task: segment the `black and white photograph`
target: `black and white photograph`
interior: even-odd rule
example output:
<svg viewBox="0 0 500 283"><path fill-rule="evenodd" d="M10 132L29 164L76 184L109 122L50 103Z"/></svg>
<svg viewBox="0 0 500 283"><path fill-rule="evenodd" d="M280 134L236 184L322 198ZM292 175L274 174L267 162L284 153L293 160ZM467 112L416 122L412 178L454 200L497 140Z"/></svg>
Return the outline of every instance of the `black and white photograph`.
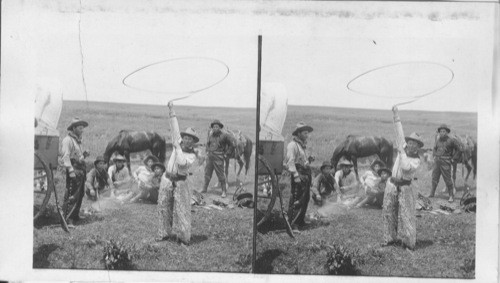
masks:
<svg viewBox="0 0 500 283"><path fill-rule="evenodd" d="M263 87L260 107L258 210L256 221L258 228L255 273L382 276L450 278L475 278L476 256L476 197L480 188L477 182L478 99L491 93L491 59L493 38L488 20L494 15L487 9L473 9L458 5L433 3L421 8L412 2L403 7L385 3L373 3L379 10L373 12L358 8L349 9L343 14L336 13L338 8L315 10L311 7L302 15L283 19L303 28L313 18L315 25L309 34L280 35L264 33L262 43L262 75ZM330 11L331 17L321 17Z"/></svg>
<svg viewBox="0 0 500 283"><path fill-rule="evenodd" d="M500 148L498 123L499 3L491 1L291 1L219 0L215 1L107 0L6 0L1 3L0 149L2 197L0 201L0 281L185 282L412 282L497 282Z"/></svg>
<svg viewBox="0 0 500 283"><path fill-rule="evenodd" d="M205 34L160 10L166 5L150 5L145 12L138 3L124 7L118 2L84 2L81 7L78 2L50 1L33 1L20 6L34 15L26 19L26 28L20 27L24 42L36 47L33 53L33 85L26 85L35 95L33 263L33 269L70 269L237 272L250 273L252 258L254 165L253 152L255 136L257 57L257 37Z"/></svg>

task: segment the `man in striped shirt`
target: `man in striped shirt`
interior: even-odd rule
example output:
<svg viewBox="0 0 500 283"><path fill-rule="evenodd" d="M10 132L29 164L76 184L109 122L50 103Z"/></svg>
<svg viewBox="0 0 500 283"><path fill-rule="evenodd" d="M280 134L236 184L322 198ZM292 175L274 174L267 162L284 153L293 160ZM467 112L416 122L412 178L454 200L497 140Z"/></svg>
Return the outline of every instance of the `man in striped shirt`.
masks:
<svg viewBox="0 0 500 283"><path fill-rule="evenodd" d="M82 148L82 135L84 131L84 128L88 126L88 123L78 118L74 118L68 127L68 135L62 140L62 159L66 172L66 189L63 206L63 213L69 227L74 227L73 222L82 219L79 215L85 188L86 174L86 167L84 159L89 156L89 152Z"/></svg>
<svg viewBox="0 0 500 283"><path fill-rule="evenodd" d="M291 176L291 194L289 202L288 216L291 221L291 225L293 229L297 229L297 226L303 226L306 224L304 219L305 217L310 197L310 189L312 176L310 167L309 166L313 159L312 157L306 155L306 145L309 134L314 129L302 122L299 122L292 134L294 139L287 145L286 160L285 160L287 169Z"/></svg>

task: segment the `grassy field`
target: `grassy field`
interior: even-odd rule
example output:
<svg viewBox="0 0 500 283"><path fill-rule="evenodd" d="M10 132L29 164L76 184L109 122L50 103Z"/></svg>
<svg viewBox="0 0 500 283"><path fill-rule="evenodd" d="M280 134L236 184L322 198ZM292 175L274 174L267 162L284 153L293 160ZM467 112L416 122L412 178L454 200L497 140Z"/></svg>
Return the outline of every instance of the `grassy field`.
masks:
<svg viewBox="0 0 500 283"><path fill-rule="evenodd" d="M381 210L372 208L350 209L340 206L332 206L331 216L327 218L306 218L311 223L292 240L283 232L273 230L284 228L276 212L272 220L276 227L265 226L258 235L257 244L257 259L255 273L326 274L327 253L334 244L338 244L358 253L357 274L364 276L396 276L421 277L473 278L474 274L476 214L464 213L446 215L417 212L417 243L415 252L407 251L399 246L381 248L382 234ZM298 107L290 106L283 132L287 143L291 138L291 133L298 121L303 121L315 128L308 143L310 153L317 157L312 166L319 167L322 162L330 159L335 146L341 142L348 134L369 135L381 135L394 142L394 134L391 111L342 109L318 107ZM437 127L442 123L449 124L453 132L462 135L467 134L477 139L477 113L442 113L409 111L399 110L406 135L416 130L423 136L425 147L433 147L432 141ZM421 166L417 174L418 180L413 183L418 192L425 194L429 192L431 184L431 173L426 166ZM440 192L444 185L442 179L437 190L436 198L432 199L434 209L444 205L455 208L459 206L459 199L452 204L446 202L446 195ZM461 165L457 173L457 196L461 197L466 186L475 192L477 183L469 178L468 185L461 177ZM290 187L288 178L281 180L286 208L288 202ZM360 173L366 170L373 157L359 160ZM314 213L318 208L310 201L308 211L308 216Z"/></svg>
<svg viewBox="0 0 500 283"><path fill-rule="evenodd" d="M211 271L226 272L250 272L251 266L253 210L246 208L207 209L197 206L192 206L192 244L186 248L173 241L154 242L157 226L156 204L146 202L131 204L123 204L110 200L92 203L85 196L81 211L87 208L101 209L100 213L93 213L68 234L58 227L56 218L51 214L36 225L34 230L33 263L34 268L49 268L104 269L104 265L101 261L104 247L109 240L119 241L131 254L133 268L139 270ZM72 117L79 117L89 122L89 127L85 129L83 145L91 151L90 162L103 153L106 145L121 129L138 130L153 130L170 139L166 106L153 106L100 103L89 103L87 108L86 102L64 102L63 109L58 129L61 134L61 140L66 134L66 128ZM255 109L207 108L185 107L177 106L176 111L181 129L192 126L198 131L201 143L205 143L208 126L212 120L216 118L222 121L228 128L240 130L255 140ZM216 199L231 204L235 186L235 174L232 161L230 164L228 198L220 199L220 189L210 189L204 200L210 205ZM60 201L65 191L65 178L61 172L55 172L56 186ZM195 167L193 177L199 186L194 189L200 190L203 182L203 168ZM244 186L247 191L253 191L253 161ZM132 156L132 170L141 163L137 156ZM54 211L54 200L52 196L49 212ZM216 178L214 173L211 186L216 184Z"/></svg>

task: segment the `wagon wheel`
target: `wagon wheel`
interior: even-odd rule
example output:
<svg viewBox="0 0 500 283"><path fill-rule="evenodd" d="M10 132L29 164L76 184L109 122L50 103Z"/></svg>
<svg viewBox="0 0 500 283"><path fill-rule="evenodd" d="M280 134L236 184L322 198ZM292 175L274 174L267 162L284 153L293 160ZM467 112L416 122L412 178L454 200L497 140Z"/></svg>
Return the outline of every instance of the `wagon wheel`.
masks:
<svg viewBox="0 0 500 283"><path fill-rule="evenodd" d="M51 169L42 159L36 152L34 157L39 161L42 166L42 170L36 170L41 175L35 174L34 181L38 181L40 180L45 181L43 184L45 189L40 191L34 190L34 221L36 221L40 216L44 214L47 205L50 199L51 194L55 189L53 178L53 174Z"/></svg>
<svg viewBox="0 0 500 283"><path fill-rule="evenodd" d="M258 227L267 221L271 215L273 209L277 198L279 189L277 180L275 175L266 159L260 155L258 156L259 162L258 166L259 170L259 180L257 188L258 189L257 196L257 210L264 216L257 222L257 227ZM267 193L263 192L267 191Z"/></svg>

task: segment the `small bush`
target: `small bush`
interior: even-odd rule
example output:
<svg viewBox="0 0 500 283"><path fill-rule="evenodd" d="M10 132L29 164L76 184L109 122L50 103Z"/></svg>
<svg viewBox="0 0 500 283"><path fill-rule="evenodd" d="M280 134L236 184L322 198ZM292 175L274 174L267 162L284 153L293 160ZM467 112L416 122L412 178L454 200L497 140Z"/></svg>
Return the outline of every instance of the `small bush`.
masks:
<svg viewBox="0 0 500 283"><path fill-rule="evenodd" d="M105 244L103 251L103 257L102 262L104 263L106 270L133 270L133 265L129 253L125 247L121 243L110 240Z"/></svg>
<svg viewBox="0 0 500 283"><path fill-rule="evenodd" d="M341 245L334 244L333 247L330 247L331 250L327 252L327 262L325 266L326 270L329 275L354 275L358 274L358 270L356 266L359 255L359 250L351 250Z"/></svg>

